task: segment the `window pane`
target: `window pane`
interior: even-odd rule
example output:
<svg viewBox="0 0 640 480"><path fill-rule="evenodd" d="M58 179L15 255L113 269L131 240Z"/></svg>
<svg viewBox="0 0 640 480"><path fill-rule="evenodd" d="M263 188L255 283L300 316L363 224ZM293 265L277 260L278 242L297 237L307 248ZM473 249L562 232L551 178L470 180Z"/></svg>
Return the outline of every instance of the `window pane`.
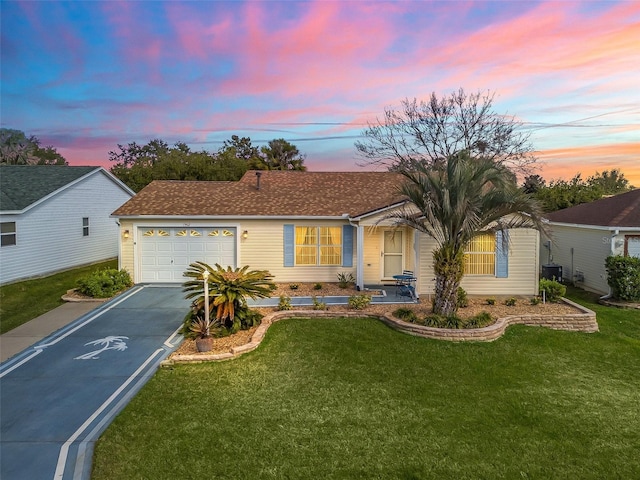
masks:
<svg viewBox="0 0 640 480"><path fill-rule="evenodd" d="M0 224L1 232L2 233L15 233L16 231L16 226L15 222L4 222Z"/></svg>
<svg viewBox="0 0 640 480"><path fill-rule="evenodd" d="M89 226L89 218L87 217L83 217L82 222L83 227Z"/></svg>
<svg viewBox="0 0 640 480"><path fill-rule="evenodd" d="M317 227L296 227L296 245L317 245L318 242L317 237Z"/></svg>
<svg viewBox="0 0 640 480"><path fill-rule="evenodd" d="M0 237L0 246L7 246L16 245L16 235L14 234L5 234Z"/></svg>
<svg viewBox="0 0 640 480"><path fill-rule="evenodd" d="M339 265L342 263L341 258L341 246L336 247L328 246L321 246L320 249L320 265Z"/></svg>
<svg viewBox="0 0 640 480"><path fill-rule="evenodd" d="M320 245L341 245L341 239L342 227L320 227Z"/></svg>
<svg viewBox="0 0 640 480"><path fill-rule="evenodd" d="M317 246L296 246L296 265L317 265Z"/></svg>
<svg viewBox="0 0 640 480"><path fill-rule="evenodd" d="M483 234L472 239L467 246L464 258L464 273L470 275L495 275L495 234Z"/></svg>

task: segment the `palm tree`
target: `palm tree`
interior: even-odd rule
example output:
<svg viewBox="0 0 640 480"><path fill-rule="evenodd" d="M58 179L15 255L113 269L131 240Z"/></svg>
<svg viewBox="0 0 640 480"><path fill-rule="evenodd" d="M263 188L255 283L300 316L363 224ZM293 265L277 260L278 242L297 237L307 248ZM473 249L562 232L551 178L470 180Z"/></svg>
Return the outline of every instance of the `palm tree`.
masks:
<svg viewBox="0 0 640 480"><path fill-rule="evenodd" d="M513 173L505 166L489 159L473 158L464 152L449 157L431 166L417 164L414 169L400 171L406 180L400 187L401 192L410 202L407 207L386 217L392 219L396 225L410 226L435 240L436 244L433 254L433 262L435 277L435 294L433 313L452 317L457 311L457 292L464 273L464 252L467 245L474 237L489 232L503 231L516 228L530 228L546 230L541 218L541 211L534 199L520 190L517 185ZM503 240L508 242L508 235L502 235Z"/></svg>
<svg viewBox="0 0 640 480"><path fill-rule="evenodd" d="M202 273L205 269L209 271L208 283L209 287L209 295L212 300L209 304L211 311L215 310L215 319L223 324L233 322L237 313L247 309L246 298L249 297L254 299L269 297L276 285L271 281L272 277L267 270L248 270L248 265L241 268L223 267L216 263L214 268L202 262L195 262L190 265L184 275L192 279L183 284L183 291L188 292L185 298L194 300L194 309L199 312L204 306L204 286L202 278Z"/></svg>

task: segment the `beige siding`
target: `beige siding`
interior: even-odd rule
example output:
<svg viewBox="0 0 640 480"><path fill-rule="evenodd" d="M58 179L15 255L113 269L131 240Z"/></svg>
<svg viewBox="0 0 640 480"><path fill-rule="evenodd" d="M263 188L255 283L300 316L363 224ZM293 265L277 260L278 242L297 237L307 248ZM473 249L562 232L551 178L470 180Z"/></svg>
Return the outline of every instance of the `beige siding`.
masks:
<svg viewBox="0 0 640 480"><path fill-rule="evenodd" d="M539 264L538 260L539 236L538 231L527 229L510 230L510 244L509 253L508 278L497 278L493 276L479 276L468 275L463 278L461 285L470 295L533 295L537 294ZM422 235L420 241L420 281L418 287L418 291L421 296L432 295L434 290L434 281L432 252L434 247L434 241Z"/></svg>
<svg viewBox="0 0 640 480"><path fill-rule="evenodd" d="M120 241L119 256L119 268L127 270L133 279L135 280L134 275L135 270L134 267L134 233L133 222L129 220L120 220L120 233L119 237ZM125 239L124 234L125 230L129 232L129 238Z"/></svg>
<svg viewBox="0 0 640 480"><path fill-rule="evenodd" d="M276 282L286 283L291 282L336 282L338 274L344 272L356 275L356 253L355 228L354 232L354 250L352 263L354 267L330 266L306 266L284 267L284 242L283 233L285 224L292 224L298 226L341 226L347 223L336 221L310 221L252 220L241 222L242 230L248 230L249 234L248 238L241 241L239 256L239 265L249 265L251 269L267 269L274 277Z"/></svg>
<svg viewBox="0 0 640 480"><path fill-rule="evenodd" d="M581 271L584 281L576 284L586 289L603 294L609 293L605 263L605 258L611 254L611 232L604 229L583 228L571 226L552 225L551 262L562 266L564 280L570 283L577 279L576 274ZM540 251L541 264L549 264L549 249L545 246L547 241L542 241Z"/></svg>

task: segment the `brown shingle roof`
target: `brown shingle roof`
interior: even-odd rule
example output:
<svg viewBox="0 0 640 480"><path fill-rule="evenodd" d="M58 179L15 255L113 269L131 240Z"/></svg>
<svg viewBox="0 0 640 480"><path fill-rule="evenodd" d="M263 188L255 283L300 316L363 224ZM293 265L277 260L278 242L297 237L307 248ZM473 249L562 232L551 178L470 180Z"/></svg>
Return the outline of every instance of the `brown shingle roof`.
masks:
<svg viewBox="0 0 640 480"><path fill-rule="evenodd" d="M154 181L114 212L113 216L137 216L141 215L166 216L178 215L183 216L340 216L347 213L352 217L368 213L402 201L398 193L398 185L402 178L399 174L387 172L323 172L261 171L260 190L256 186L256 171L249 171L237 182L177 181Z"/></svg>
<svg viewBox="0 0 640 480"><path fill-rule="evenodd" d="M640 227L640 188L629 192L602 199L592 202L561 210L548 214L547 218L553 222L600 226L621 227Z"/></svg>

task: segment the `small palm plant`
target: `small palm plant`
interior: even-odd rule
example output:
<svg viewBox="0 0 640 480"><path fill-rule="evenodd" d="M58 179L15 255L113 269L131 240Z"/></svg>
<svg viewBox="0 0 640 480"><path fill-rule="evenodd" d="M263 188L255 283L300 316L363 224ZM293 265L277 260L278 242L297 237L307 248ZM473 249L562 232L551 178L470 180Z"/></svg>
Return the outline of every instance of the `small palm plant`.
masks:
<svg viewBox="0 0 640 480"><path fill-rule="evenodd" d="M183 291L187 293L184 298L194 299L194 311L204 310L204 286L202 278L202 274L206 269L209 273L208 282L210 299L209 304L210 314L223 326L232 331L236 331L243 327L241 319L248 318L245 314L248 309L246 301L247 297L254 299L269 297L271 293L276 287L269 272L265 270L248 270L248 265L241 268L223 267L218 264L212 267L201 261L190 264L184 275L190 279L183 283Z"/></svg>

